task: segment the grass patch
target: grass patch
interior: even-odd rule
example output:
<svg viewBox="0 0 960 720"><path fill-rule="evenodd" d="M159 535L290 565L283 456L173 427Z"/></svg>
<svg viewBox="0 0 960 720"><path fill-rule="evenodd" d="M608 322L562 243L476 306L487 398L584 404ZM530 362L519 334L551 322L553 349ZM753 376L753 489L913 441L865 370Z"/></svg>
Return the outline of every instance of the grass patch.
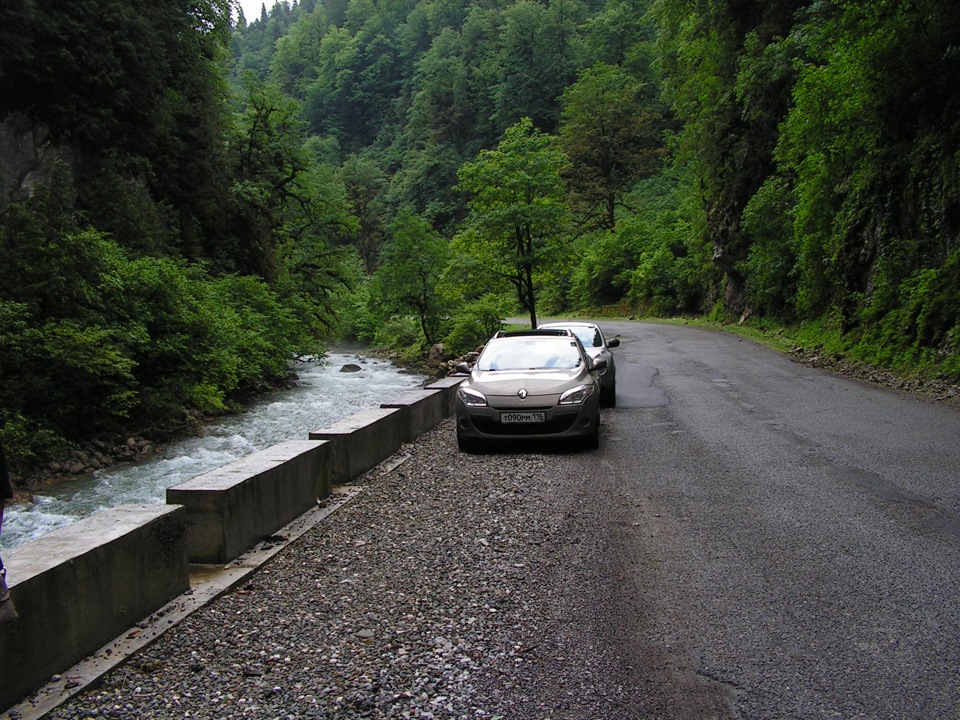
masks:
<svg viewBox="0 0 960 720"><path fill-rule="evenodd" d="M937 357L933 351L920 352L914 347L877 346L866 340L862 334L853 332L843 334L829 318L792 325L782 325L766 319L749 319L742 323L722 323L703 318L649 318L650 322L663 322L715 329L736 334L781 352L788 353L800 359L830 366L848 374L871 375L879 371L895 374L902 380L931 381L954 384L960 383L960 362L955 356Z"/></svg>

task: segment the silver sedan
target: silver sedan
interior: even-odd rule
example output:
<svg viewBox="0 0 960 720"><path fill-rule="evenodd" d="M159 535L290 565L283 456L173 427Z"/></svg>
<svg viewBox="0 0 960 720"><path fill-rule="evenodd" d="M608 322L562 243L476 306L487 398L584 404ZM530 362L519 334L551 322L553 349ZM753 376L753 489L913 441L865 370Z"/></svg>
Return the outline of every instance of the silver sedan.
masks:
<svg viewBox="0 0 960 720"><path fill-rule="evenodd" d="M598 324L590 322L574 321L559 322L540 323L539 329L567 329L574 333L580 340L588 354L595 360L606 360L606 369L601 372L601 387L600 404L604 407L616 407L616 367L614 357L610 350L620 345L619 339L615 337L607 340Z"/></svg>
<svg viewBox="0 0 960 720"><path fill-rule="evenodd" d="M458 388L456 404L457 440L461 450L472 451L483 445L501 442L528 442L533 439L575 439L584 447L594 449L599 445L600 412L599 407L600 385L599 375L607 365L604 360L594 361L572 333L562 330L539 330L501 333L490 339L472 367L464 363L457 370L470 375Z"/></svg>

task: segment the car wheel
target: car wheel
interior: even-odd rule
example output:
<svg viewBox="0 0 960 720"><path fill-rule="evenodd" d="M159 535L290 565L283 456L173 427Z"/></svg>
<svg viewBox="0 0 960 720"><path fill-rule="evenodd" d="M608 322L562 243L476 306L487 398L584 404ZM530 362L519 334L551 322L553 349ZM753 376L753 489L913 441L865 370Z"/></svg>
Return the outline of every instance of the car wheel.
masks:
<svg viewBox="0 0 960 720"><path fill-rule="evenodd" d="M592 433L582 438L582 448L585 450L595 450L599 449L599 421L598 425Z"/></svg>
<svg viewBox="0 0 960 720"><path fill-rule="evenodd" d="M477 453L479 450L479 445L476 440L466 438L457 433L457 441L458 447L461 451L469 453Z"/></svg>
<svg viewBox="0 0 960 720"><path fill-rule="evenodd" d="M616 407L616 386L614 385L608 388L601 387L600 402L603 407Z"/></svg>

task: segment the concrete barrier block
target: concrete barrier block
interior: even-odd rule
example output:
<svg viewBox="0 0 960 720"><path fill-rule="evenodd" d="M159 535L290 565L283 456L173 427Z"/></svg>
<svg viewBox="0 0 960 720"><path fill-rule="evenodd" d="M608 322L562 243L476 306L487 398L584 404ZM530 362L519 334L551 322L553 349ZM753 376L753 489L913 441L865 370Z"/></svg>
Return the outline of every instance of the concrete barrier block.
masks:
<svg viewBox="0 0 960 720"><path fill-rule="evenodd" d="M402 413L397 408L380 408L360 411L332 425L309 433L310 440L328 440L334 444L333 457L334 483L341 484L349 482L383 461L399 449L405 436Z"/></svg>
<svg viewBox="0 0 960 720"><path fill-rule="evenodd" d="M433 427L444 417L444 396L441 388L420 389L407 392L391 401L380 404L381 408L395 408L400 411L402 418L402 424L404 431L403 442L411 442L420 435Z"/></svg>
<svg viewBox="0 0 960 720"><path fill-rule="evenodd" d="M465 375L455 375L439 379L426 386L426 390L435 389L440 390L443 394L443 409L444 417L452 416L455 412L456 402L456 394L458 386L468 377Z"/></svg>
<svg viewBox="0 0 960 720"><path fill-rule="evenodd" d="M332 489L331 449L328 443L305 440L292 440L280 443L168 489L166 495L168 504L178 504L186 507L190 563L225 563L234 559L329 495Z"/></svg>
<svg viewBox="0 0 960 720"><path fill-rule="evenodd" d="M190 588L185 508L167 505L122 505L102 512L3 553L11 592L20 616L17 621L0 625L0 708L8 708L48 681L52 674L63 672Z"/></svg>

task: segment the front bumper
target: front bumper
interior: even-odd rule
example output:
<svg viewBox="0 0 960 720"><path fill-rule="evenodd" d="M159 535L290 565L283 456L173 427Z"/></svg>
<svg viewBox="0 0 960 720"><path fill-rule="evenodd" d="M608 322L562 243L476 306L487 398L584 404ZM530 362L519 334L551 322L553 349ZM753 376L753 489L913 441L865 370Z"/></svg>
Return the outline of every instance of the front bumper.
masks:
<svg viewBox="0 0 960 720"><path fill-rule="evenodd" d="M545 412L545 421L541 423L504 424L500 420L501 412L518 412L518 407L468 407L458 399L456 406L457 433L462 438L473 440L506 441L540 438L547 439L558 439L590 436L597 432L600 420L599 415L598 394L594 394L579 406L523 407L524 412Z"/></svg>

